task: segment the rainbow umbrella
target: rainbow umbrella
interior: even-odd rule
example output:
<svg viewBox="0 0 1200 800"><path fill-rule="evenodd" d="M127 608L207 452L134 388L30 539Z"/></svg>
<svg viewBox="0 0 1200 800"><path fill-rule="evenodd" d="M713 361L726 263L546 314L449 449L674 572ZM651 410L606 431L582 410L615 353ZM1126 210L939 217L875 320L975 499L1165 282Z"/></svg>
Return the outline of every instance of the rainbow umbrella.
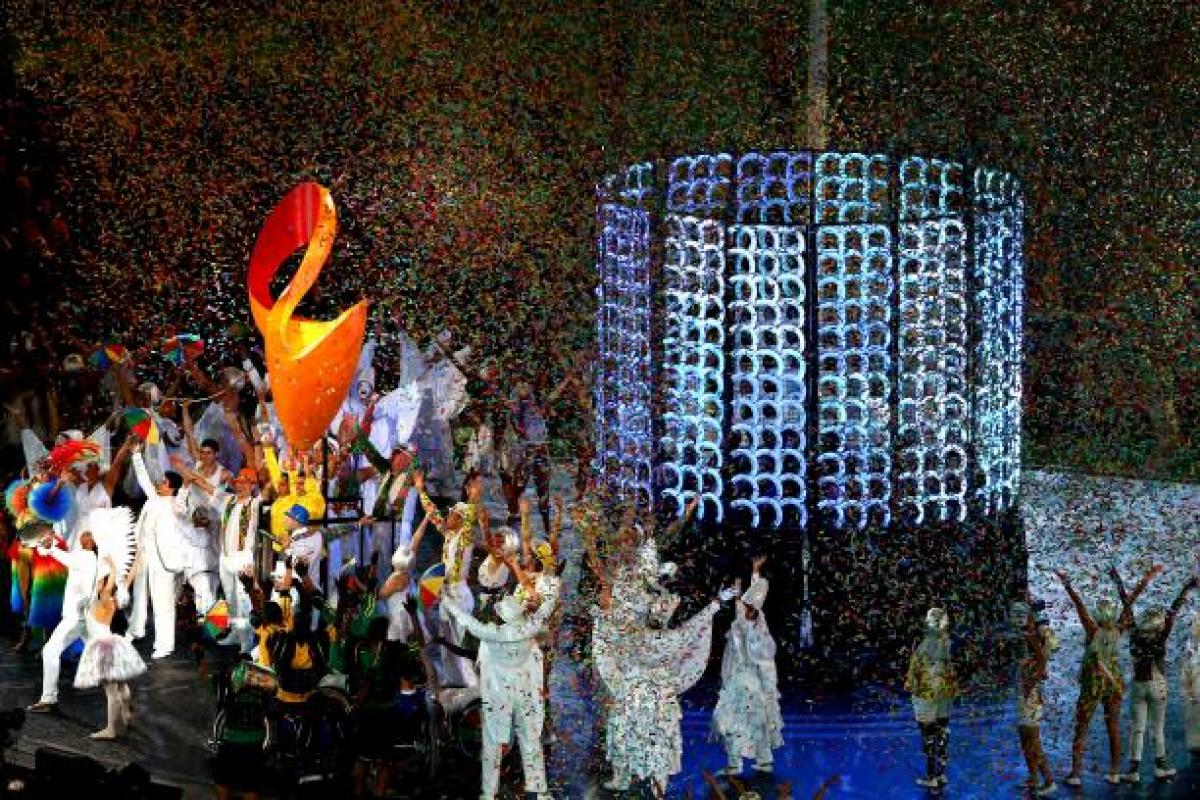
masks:
<svg viewBox="0 0 1200 800"><path fill-rule="evenodd" d="M424 609L429 609L436 605L446 577L445 563L437 563L426 570L418 582L419 599Z"/></svg>
<svg viewBox="0 0 1200 800"><path fill-rule="evenodd" d="M157 444L160 440L158 428L151 414L147 410L139 408L127 408L123 413L124 421L130 431L140 437L146 444Z"/></svg>
<svg viewBox="0 0 1200 800"><path fill-rule="evenodd" d="M209 638L215 640L229 630L231 624L230 619L229 606L226 600L222 599L217 601L204 615L203 630L205 635Z"/></svg>
<svg viewBox="0 0 1200 800"><path fill-rule="evenodd" d="M163 356L177 366L182 366L186 360L197 358L204 350L205 345L202 339L198 336L190 334L178 334L169 338L164 342L163 351Z"/></svg>
<svg viewBox="0 0 1200 800"><path fill-rule="evenodd" d="M98 346L89 356L87 361L94 367L101 370L107 369L115 364L123 364L128 360L129 356L127 349L121 345L113 343Z"/></svg>

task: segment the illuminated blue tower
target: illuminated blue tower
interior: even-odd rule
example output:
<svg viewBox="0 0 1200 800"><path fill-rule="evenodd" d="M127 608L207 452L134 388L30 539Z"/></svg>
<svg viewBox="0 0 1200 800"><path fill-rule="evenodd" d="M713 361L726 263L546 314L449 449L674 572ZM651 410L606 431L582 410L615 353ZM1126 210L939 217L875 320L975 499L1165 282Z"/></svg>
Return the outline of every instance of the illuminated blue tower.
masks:
<svg viewBox="0 0 1200 800"><path fill-rule="evenodd" d="M703 530L774 540L836 538L836 531L887 532L967 525L1012 514L1017 501L1020 475L1023 272L1023 199L1014 176L984 166L918 156L797 150L682 156L669 162L637 163L598 186L598 349L595 432L597 474L609 488L675 515L697 494L702 500L698 517Z"/></svg>

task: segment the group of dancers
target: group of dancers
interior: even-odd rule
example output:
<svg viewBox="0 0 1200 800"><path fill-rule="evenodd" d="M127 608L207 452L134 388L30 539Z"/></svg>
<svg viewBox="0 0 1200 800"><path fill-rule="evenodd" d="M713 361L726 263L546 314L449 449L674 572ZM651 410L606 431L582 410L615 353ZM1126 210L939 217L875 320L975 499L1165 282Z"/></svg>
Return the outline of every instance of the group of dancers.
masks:
<svg viewBox="0 0 1200 800"><path fill-rule="evenodd" d="M1064 781L1070 787L1082 786L1085 748L1095 710L1103 708L1109 747L1110 767L1104 778L1110 785L1139 784L1142 778L1142 756L1147 728L1155 750L1154 777L1166 781L1177 775L1167 758L1165 727L1169 683L1166 676L1166 649L1176 618L1199 580L1194 576L1186 581L1168 608L1151 608L1135 619L1134 604L1163 567L1156 564L1129 592L1115 566L1108 571L1117 589L1119 603L1104 598L1090 610L1064 570L1056 572L1077 613L1085 635L1084 652L1079 674L1070 771ZM947 786L948 743L951 706L958 691L950 646L950 617L943 608L931 608L926 615L924 637L913 650L906 679L926 758L926 774L916 779L918 785L936 791ZM1029 772L1029 787L1036 796L1050 796L1059 789L1041 742L1040 729L1045 709L1042 685L1048 677L1051 658L1059 642L1046 615L1044 603L1027 598L1012 605L1011 619L1022 644L1017 697L1019 743ZM1200 757L1200 614L1193 617L1188 648L1180 678L1184 693L1188 749ZM1129 733L1130 760L1127 771L1121 772L1120 718L1127 689L1119 659L1121 640L1127 633L1133 670L1131 696L1132 717Z"/></svg>
<svg viewBox="0 0 1200 800"><path fill-rule="evenodd" d="M481 796L497 795L503 755L514 742L520 752L526 791L548 797L544 755L549 667L562 614L559 535L568 512L549 496L546 402L524 382L509 393L488 388L489 405L469 411L465 357L440 338L430 351L407 350L399 388L377 394L369 342L353 387L324 439L308 452L291 452L272 410L269 380L249 361L213 380L187 361L169 392L134 381L129 363L112 368L123 408L143 409L150 424L129 430L113 453L120 426L63 432L49 448L25 431L27 473L6 492L7 507L20 532L10 551L13 573L12 607L28 621L22 645L37 627L50 632L42 648L43 688L31 712L50 712L58 705L61 658L75 641L84 641L74 686L105 689L108 719L95 738L117 738L133 723L130 683L148 668L132 644L152 632L151 661L173 655L179 623L193 628L220 606L228 619L216 641L243 654L245 668L222 675L214 777L221 791L261 787L262 719L272 704L287 709L324 687L338 687L351 697L358 722L356 791L365 794L368 770L375 772L374 794L386 793L393 773L379 743L403 726L396 709L436 702L448 714L477 702L482 709ZM673 540L695 510L695 503L660 537L651 510L583 491L569 513L584 546L587 580L595 580L590 647L604 702L605 751L614 792L647 782L660 797L682 764L681 695L698 681L708 663L718 609L731 608L712 730L726 750L728 775L740 774L749 758L756 773L771 774L783 733L772 636L763 613L768 587L761 557L753 560L747 586L737 580L680 622L675 565L660 558L659 542ZM1133 605L1161 568L1154 569L1129 592L1113 570L1120 604L1104 601L1090 611L1063 572L1058 573L1086 631L1069 785L1081 784L1086 737L1094 711L1103 706L1110 746L1109 783L1138 782L1147 726L1155 746L1155 777L1171 778L1164 737L1166 641L1196 579L1185 584L1170 607L1134 616ZM949 613L932 608L906 675L927 763L919 784L933 791L946 786L950 711L958 690L951 653ZM1036 795L1058 789L1040 742L1044 682L1056 641L1039 606L1027 597L1011 613L1023 646L1018 693L1019 737ZM1200 749L1200 623L1194 622L1184 674L1190 748ZM1134 665L1130 768L1120 772L1119 708L1126 691L1117 652L1126 632ZM484 502L483 469L500 473L507 513L505 525L494 528ZM458 486L450 422L467 412L476 423ZM199 417L175 395L189 377L211 400ZM541 535L526 485L533 478Z"/></svg>
<svg viewBox="0 0 1200 800"><path fill-rule="evenodd" d="M213 774L220 792L262 789L260 717L268 707L302 703L318 689L339 686L351 698L359 721L357 790L364 794L368 768L375 772L374 794L383 795L391 778L387 757L370 743L397 725L396 710L406 696L432 697L448 713L478 701L482 710L482 797L496 796L503 753L514 743L520 751L526 791L548 798L543 749L548 698L546 677L559 622L561 501L550 511L545 411L527 383L506 396L508 431L473 437L461 486L451 486L455 472L447 419L463 410L462 376L451 356L414 358L419 379L383 396L375 392L368 350L356 383L325 439L309 452L290 452L271 410L269 380L248 363L211 381L189 361L181 370L212 395L210 405L194 421L192 405L147 383L135 387L128 364L113 368L126 408L144 409L151 426L129 429L113 451L120 426L103 426L90 436L68 430L47 448L26 430L27 473L9 489L8 507L21 532L13 542L14 609L26 615L27 630L52 630L42 647L43 689L29 711L46 714L58 706L62 656L77 641L85 642L74 682L78 688L105 687L108 718L96 738L120 737L134 721L129 683L148 669L132 642L149 637L152 662L175 654L177 629L195 628L219 606L229 617L214 646L241 651L246 668L223 672ZM698 680L710 655L713 617L722 603L735 609L722 667L723 683L714 730L726 744L732 774L750 757L757 772L769 773L782 736L772 639L762 613L768 587L757 560L744 593L739 583L722 590L706 608L678 625L672 622L681 599L669 586L675 567L659 560L652 514L630 505L606 505L588 493L570 511L600 586L593 612L595 665L607 695L606 744L614 791L645 780L661 795L681 764L680 695ZM475 465L499 471L509 514L505 526L494 528L485 506L482 474ZM39 606L50 572L64 585L56 621ZM252 385L258 404L245 418L239 393ZM524 491L532 476L542 532L535 537L534 504ZM506 440L499 453L488 440ZM345 507L359 512L334 518Z"/></svg>

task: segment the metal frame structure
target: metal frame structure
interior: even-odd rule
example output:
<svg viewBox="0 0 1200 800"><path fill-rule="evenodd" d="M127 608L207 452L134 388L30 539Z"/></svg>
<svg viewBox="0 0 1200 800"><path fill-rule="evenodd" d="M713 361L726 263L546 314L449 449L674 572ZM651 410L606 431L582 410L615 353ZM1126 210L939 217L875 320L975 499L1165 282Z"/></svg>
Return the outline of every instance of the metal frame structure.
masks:
<svg viewBox="0 0 1200 800"><path fill-rule="evenodd" d="M698 494L700 525L730 525L786 537L816 524L836 529L883 529L995 516L1016 508L1019 489L1024 206L1019 184L1012 175L983 165L921 156L803 149L686 155L667 161L637 163L598 185L597 291L596 470L603 484L616 493L676 515Z"/></svg>

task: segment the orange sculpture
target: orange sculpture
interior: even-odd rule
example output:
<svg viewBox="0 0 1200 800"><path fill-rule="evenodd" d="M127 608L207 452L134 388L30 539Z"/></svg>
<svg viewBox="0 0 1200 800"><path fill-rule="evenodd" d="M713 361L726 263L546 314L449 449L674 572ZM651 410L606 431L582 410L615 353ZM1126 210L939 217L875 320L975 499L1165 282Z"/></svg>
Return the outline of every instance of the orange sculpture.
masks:
<svg viewBox="0 0 1200 800"><path fill-rule="evenodd" d="M364 299L329 322L292 316L297 306L316 281L330 253L336 230L336 212L328 189L308 181L291 190L269 215L257 239L250 261L248 283L251 310L257 326L264 338L266 359L276 412L293 453L306 450L326 431L348 393L364 339L367 317L367 303ZM271 297L270 282L284 262L298 249L307 246L296 273L277 299Z"/></svg>

